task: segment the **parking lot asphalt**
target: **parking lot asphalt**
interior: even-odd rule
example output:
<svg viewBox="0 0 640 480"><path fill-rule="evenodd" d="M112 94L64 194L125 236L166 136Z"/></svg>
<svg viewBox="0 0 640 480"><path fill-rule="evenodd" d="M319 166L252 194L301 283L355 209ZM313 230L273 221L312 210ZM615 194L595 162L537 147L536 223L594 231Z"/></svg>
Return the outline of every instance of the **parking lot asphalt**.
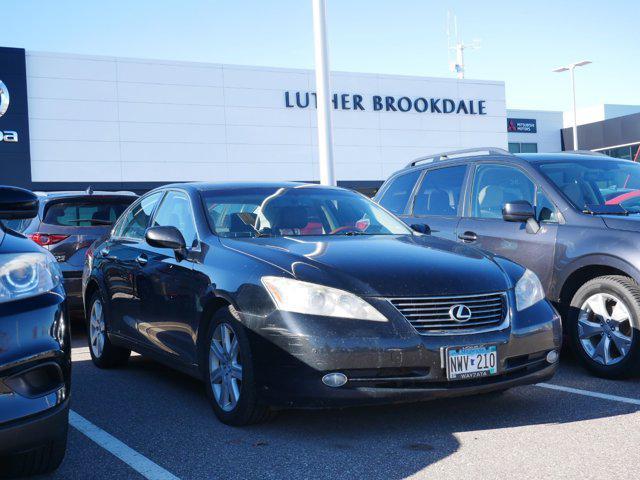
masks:
<svg viewBox="0 0 640 480"><path fill-rule="evenodd" d="M576 365L569 352L563 352L561 368L550 384L579 390L570 393L539 386L520 387L501 394L432 401L418 404L317 411L282 411L272 423L242 428L227 427L217 421L206 399L202 383L140 356L133 357L126 368L106 371L94 368L81 336L74 339L72 408L77 428L71 427L66 459L55 474L41 478L62 479L158 478L201 479L224 479L425 478L451 479L470 478L509 478L530 479L553 478L634 478L640 463L640 379L612 381L594 378ZM87 436L86 424L98 431L93 440ZM590 393L623 398L594 398Z"/></svg>

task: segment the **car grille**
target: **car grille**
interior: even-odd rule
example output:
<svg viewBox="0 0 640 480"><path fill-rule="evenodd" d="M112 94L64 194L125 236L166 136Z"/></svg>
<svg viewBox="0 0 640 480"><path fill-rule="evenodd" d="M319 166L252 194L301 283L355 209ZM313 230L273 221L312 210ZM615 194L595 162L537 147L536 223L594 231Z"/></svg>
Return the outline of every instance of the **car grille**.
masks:
<svg viewBox="0 0 640 480"><path fill-rule="evenodd" d="M501 325L505 318L507 311L506 294L500 293L438 297L398 298L388 299L396 307L420 334L426 334L445 331L450 332L488 328ZM472 317L465 321L456 321L449 314L453 306L463 305L469 308Z"/></svg>

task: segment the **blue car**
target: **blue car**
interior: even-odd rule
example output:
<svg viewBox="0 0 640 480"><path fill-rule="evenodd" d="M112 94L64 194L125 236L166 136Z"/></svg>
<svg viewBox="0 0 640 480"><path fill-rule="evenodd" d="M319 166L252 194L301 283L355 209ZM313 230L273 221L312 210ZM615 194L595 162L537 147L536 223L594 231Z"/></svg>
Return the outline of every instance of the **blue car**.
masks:
<svg viewBox="0 0 640 480"><path fill-rule="evenodd" d="M71 349L66 300L60 268L52 254L32 241L7 227L3 222L31 218L37 214L38 204L36 196L26 190L0 186L0 478L41 474L55 470L64 458L67 440L71 363Z"/></svg>

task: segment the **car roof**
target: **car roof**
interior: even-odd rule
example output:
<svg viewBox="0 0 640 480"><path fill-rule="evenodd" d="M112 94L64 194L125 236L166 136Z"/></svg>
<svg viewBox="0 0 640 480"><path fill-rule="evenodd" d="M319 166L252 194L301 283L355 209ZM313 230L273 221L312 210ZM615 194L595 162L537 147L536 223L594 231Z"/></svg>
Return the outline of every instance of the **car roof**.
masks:
<svg viewBox="0 0 640 480"><path fill-rule="evenodd" d="M342 188L322 185L312 183L296 182L192 182L188 183L176 183L165 185L156 189L157 190L176 188L193 191L221 191L242 189L251 188L325 188L343 190Z"/></svg>
<svg viewBox="0 0 640 480"><path fill-rule="evenodd" d="M45 197L47 198L71 196L77 197L78 196L111 196L115 195L120 196L136 196L135 192L127 191L92 191L90 194L86 191L55 191L47 192L41 191L37 191L33 193L40 197Z"/></svg>
<svg viewBox="0 0 640 480"><path fill-rule="evenodd" d="M603 160L620 161L621 159L610 157L606 155L595 152L587 153L577 152L579 153L569 152L559 152L555 153L525 153L515 154L516 157L520 158L532 163L544 161L546 162L553 161L561 162L571 160L581 160L585 161L596 160Z"/></svg>

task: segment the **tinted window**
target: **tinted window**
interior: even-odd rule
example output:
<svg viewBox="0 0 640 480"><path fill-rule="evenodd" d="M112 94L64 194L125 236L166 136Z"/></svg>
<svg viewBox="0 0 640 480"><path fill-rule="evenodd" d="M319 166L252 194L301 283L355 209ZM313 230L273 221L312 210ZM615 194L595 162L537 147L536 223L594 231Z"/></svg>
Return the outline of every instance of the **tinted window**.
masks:
<svg viewBox="0 0 640 480"><path fill-rule="evenodd" d="M379 202L386 209L396 214L402 214L404 211L416 183L421 173L422 172L417 170L407 174L401 175L392 180L389 186L383 194Z"/></svg>
<svg viewBox="0 0 640 480"><path fill-rule="evenodd" d="M558 220L556 208L540 188L538 188L536 195L536 214L538 222L547 223L557 223Z"/></svg>
<svg viewBox="0 0 640 480"><path fill-rule="evenodd" d="M584 160L542 163L537 166L564 194L576 208L582 211L588 208L603 207L607 206L608 208L621 207L633 213L640 213L640 167L637 163L629 161L601 159L594 157Z"/></svg>
<svg viewBox="0 0 640 480"><path fill-rule="evenodd" d="M192 214L189 198L185 194L178 192L171 191L164 197L153 221L153 226L172 226L177 228L182 234L185 240L186 246L193 246L197 238L194 220Z"/></svg>
<svg viewBox="0 0 640 480"><path fill-rule="evenodd" d="M521 200L525 200L534 206L535 187L532 181L519 169L512 167L497 165L481 165L477 168L474 180L472 216L478 218L502 219L502 209L505 203Z"/></svg>
<svg viewBox="0 0 640 480"><path fill-rule="evenodd" d="M55 201L49 202L45 208L44 213L43 223L52 225L69 226L101 226L113 224L126 208L130 205L134 198L107 199L96 197L94 200L89 198Z"/></svg>
<svg viewBox="0 0 640 480"><path fill-rule="evenodd" d="M142 199L135 204L119 222L114 231L114 236L133 239L143 239L151 216L156 205L162 196L164 192L157 192Z"/></svg>
<svg viewBox="0 0 640 480"><path fill-rule="evenodd" d="M388 235L411 234L410 230L400 221L363 196L353 192L344 190L318 187L262 188L258 187L225 191L202 192L211 225L217 234L224 237L286 236L341 235Z"/></svg>
<svg viewBox="0 0 640 480"><path fill-rule="evenodd" d="M438 169L427 172L418 191L414 201L413 214L419 216L425 215L448 216L456 216L458 208L466 170L466 166L458 166Z"/></svg>

